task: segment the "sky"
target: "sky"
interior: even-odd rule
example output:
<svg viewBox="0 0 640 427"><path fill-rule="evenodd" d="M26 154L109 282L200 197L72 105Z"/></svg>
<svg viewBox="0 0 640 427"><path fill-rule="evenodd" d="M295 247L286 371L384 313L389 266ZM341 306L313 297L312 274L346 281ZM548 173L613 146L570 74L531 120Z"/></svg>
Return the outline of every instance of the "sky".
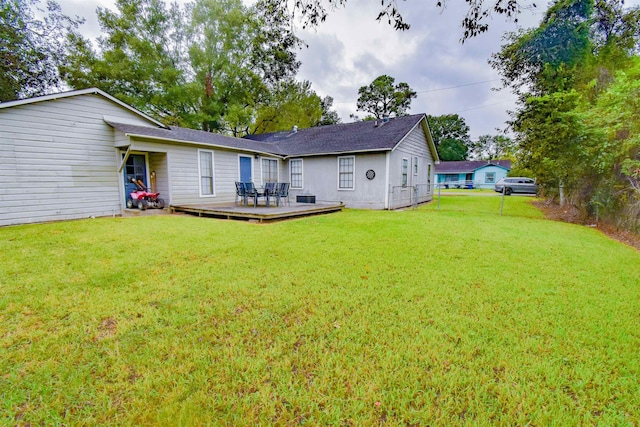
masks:
<svg viewBox="0 0 640 427"><path fill-rule="evenodd" d="M503 129L508 118L507 111L515 107L515 96L507 90L494 90L500 88L499 74L487 64L491 54L499 51L503 34L509 31L536 26L544 14L544 7L522 13L517 24L499 15L489 21L489 31L465 42L460 42L463 32L460 24L466 12L467 3L462 0L448 0L444 9L435 7L436 0L398 0L398 7L411 28L407 31L395 31L392 26L375 20L379 11L380 0L348 0L347 5L330 12L326 21L315 28L303 29L299 23L295 33L309 45L298 52L298 57L302 64L298 74L298 80L309 80L317 94L323 97L329 95L334 99L333 109L337 111L343 122L351 122L350 113L363 118L368 113L356 110L358 89L369 84L377 77L384 74L394 77L397 83L406 82L418 94L411 104L410 114L424 113L431 115L458 114L466 120L473 140L481 135L497 133L496 129ZM98 6L115 9L113 0L57 0L66 15L84 17L87 22L79 30L85 37L96 38L100 33L95 11Z"/></svg>

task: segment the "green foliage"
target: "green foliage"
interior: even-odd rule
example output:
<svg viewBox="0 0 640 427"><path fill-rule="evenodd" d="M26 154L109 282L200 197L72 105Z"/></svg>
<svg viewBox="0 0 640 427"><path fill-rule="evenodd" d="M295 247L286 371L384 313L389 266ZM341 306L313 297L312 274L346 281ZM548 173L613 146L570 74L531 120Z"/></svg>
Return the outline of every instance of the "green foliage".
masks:
<svg viewBox="0 0 640 427"><path fill-rule="evenodd" d="M330 96L326 96L321 99L322 116L320 121L318 124L319 126L339 124L341 120L337 112L331 109L334 99Z"/></svg>
<svg viewBox="0 0 640 427"><path fill-rule="evenodd" d="M323 114L320 97L311 89L311 83L307 81L303 82L289 81L279 85L276 92L272 94L268 102L258 108L257 117L252 133L264 133L291 130L294 125L301 129L316 126L320 123Z"/></svg>
<svg viewBox="0 0 640 427"><path fill-rule="evenodd" d="M492 65L500 71L504 80L520 97L520 107L514 114L512 126L517 135L518 167L530 170L550 194L561 185L573 204L592 214L631 229L640 230L640 206L635 175L637 168L638 149L635 125L637 121L637 88L633 85L638 61L637 52L640 23L640 8L624 9L620 0L590 2L579 0L557 2L550 8L539 28L510 35L507 44L492 59Z"/></svg>
<svg viewBox="0 0 640 427"><path fill-rule="evenodd" d="M428 115L427 117L433 140L438 152L440 159L446 161L458 161L467 159L470 144L469 127L463 118L456 114L447 114L449 115L434 116Z"/></svg>
<svg viewBox="0 0 640 427"><path fill-rule="evenodd" d="M60 87L60 80L57 70L57 66L66 62L65 40L66 36L75 36L79 24L83 22L80 18L73 19L62 14L60 6L53 0L47 1L45 10L40 6L40 0L1 0L0 5L0 84L0 102L44 94Z"/></svg>
<svg viewBox="0 0 640 427"><path fill-rule="evenodd" d="M296 59L295 50L300 41L289 29L288 23L283 16L265 9L260 1L252 8L248 8L239 0L199 0L182 8L174 3L168 7L163 0L117 0L115 11L99 7L98 16L104 34L99 40L100 52L94 52L90 42L78 36L70 38L69 45L72 54L67 66L62 67L63 76L72 87L97 86L168 124L241 136L254 125L258 109L275 96L281 82L293 78L300 64Z"/></svg>
<svg viewBox="0 0 640 427"><path fill-rule="evenodd" d="M472 158L476 160L515 159L516 144L512 139L503 135L481 135L476 142L472 141L470 144L469 153Z"/></svg>
<svg viewBox="0 0 640 427"><path fill-rule="evenodd" d="M369 113L377 119L383 119L384 116L390 116L393 114L397 116L407 115L412 99L417 96L416 92L411 89L407 83L403 82L395 84L395 78L385 75L381 75L374 80L370 85L361 87L358 92L357 109Z"/></svg>
<svg viewBox="0 0 640 427"><path fill-rule="evenodd" d="M510 197L504 204L527 217L474 213L468 207L496 209L500 197L443 197L441 212L433 210L434 204L410 211L349 211L267 225L180 216L103 219L0 228L0 424L49 425L402 425L625 425L640 417L637 401L638 362L638 252L585 227L540 220L526 198Z"/></svg>

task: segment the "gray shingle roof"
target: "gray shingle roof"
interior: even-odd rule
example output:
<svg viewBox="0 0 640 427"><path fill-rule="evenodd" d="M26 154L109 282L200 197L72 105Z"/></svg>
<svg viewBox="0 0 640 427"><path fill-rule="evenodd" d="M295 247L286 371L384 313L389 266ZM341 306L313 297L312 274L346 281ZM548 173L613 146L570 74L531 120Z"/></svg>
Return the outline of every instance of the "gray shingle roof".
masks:
<svg viewBox="0 0 640 427"><path fill-rule="evenodd" d="M376 121L366 121L302 129L295 132L281 132L246 136L245 139L272 143L277 144L281 151L289 156L295 156L321 154L331 154L364 151L383 151L392 149L426 116L422 114L392 118L388 122Z"/></svg>
<svg viewBox="0 0 640 427"><path fill-rule="evenodd" d="M177 127L161 128L148 127L107 121L109 125L125 133L153 138L159 138L190 143L196 143L277 155L285 157L324 154L334 154L365 151L386 151L394 148L425 116L420 114L393 118L387 122L377 121L358 122L302 129L295 132L281 132L247 136L243 138L234 138L213 133Z"/></svg>
<svg viewBox="0 0 640 427"><path fill-rule="evenodd" d="M435 165L435 173L441 174L446 173L470 173L480 168L490 165L500 166L508 170L511 170L511 160L493 160L491 161L445 161Z"/></svg>

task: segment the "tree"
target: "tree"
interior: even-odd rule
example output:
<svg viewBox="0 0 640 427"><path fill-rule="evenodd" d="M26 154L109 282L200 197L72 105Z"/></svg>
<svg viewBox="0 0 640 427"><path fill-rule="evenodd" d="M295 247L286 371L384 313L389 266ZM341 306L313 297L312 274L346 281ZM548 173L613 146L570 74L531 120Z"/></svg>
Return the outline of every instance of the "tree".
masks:
<svg viewBox="0 0 640 427"><path fill-rule="evenodd" d="M432 136L441 160L452 161L466 160L467 158L469 143L470 145L469 127L463 118L456 114L449 114L438 116L427 116L428 121Z"/></svg>
<svg viewBox="0 0 640 427"><path fill-rule="evenodd" d="M515 142L511 139L503 135L481 135L476 142L470 142L469 153L472 158L476 160L488 160L488 161L496 159L513 158L515 154Z"/></svg>
<svg viewBox="0 0 640 427"><path fill-rule="evenodd" d="M342 122L337 112L330 109L333 105L333 98L330 96L326 96L321 99L322 116L318 126L331 125L338 124Z"/></svg>
<svg viewBox="0 0 640 427"><path fill-rule="evenodd" d="M394 86L395 78L385 75L381 75L374 80L369 86L363 86L358 90L359 96L357 103L357 109L371 114L377 119L381 119L392 114L399 116L406 115L408 109L410 108L411 100L417 96L416 92L411 89L407 83L402 82Z"/></svg>
<svg viewBox="0 0 640 427"><path fill-rule="evenodd" d="M526 0L465 0L469 8L461 23L463 30L462 41L487 31L489 27L488 23L494 14L500 14L517 22L519 13L523 9L536 8L535 2ZM334 9L339 6L347 5L347 0L304 0L293 2L286 0L266 0L274 8L286 11L293 18L298 16L302 19L303 27L317 25L325 20L328 14L327 9ZM407 30L411 27L405 20L397 4L397 0L380 0L381 8L376 19L380 21L385 20L397 30ZM447 0L434 0L436 5L441 8L446 8ZM289 9L291 2L293 7Z"/></svg>
<svg viewBox="0 0 640 427"><path fill-rule="evenodd" d="M100 52L94 52L90 42L78 36L70 38L71 58L62 70L67 82L74 87L97 86L168 124L241 136L252 126L261 105L269 100L272 92L276 91L280 82L290 80L300 65L296 59L295 48L300 41L287 28L288 23L280 17L260 8L260 2L252 9L246 8L240 0L199 0L182 8L174 3L168 8L163 0L116 0L116 11L98 8L98 17L104 34L98 41Z"/></svg>
<svg viewBox="0 0 640 427"><path fill-rule="evenodd" d="M0 102L43 94L60 87L60 79L56 67L66 61L65 37L75 33L78 25L84 21L79 18L72 19L63 14L59 5L53 0L48 1L44 10L39 6L39 0L3 0L0 4L0 57Z"/></svg>
<svg viewBox="0 0 640 427"><path fill-rule="evenodd" d="M251 132L246 133L264 133L291 130L294 125L301 129L316 126L321 121L322 115L321 99L311 88L311 83L307 81L301 82L291 81L281 83L276 92L271 95L269 101L265 103L258 108L256 121Z"/></svg>

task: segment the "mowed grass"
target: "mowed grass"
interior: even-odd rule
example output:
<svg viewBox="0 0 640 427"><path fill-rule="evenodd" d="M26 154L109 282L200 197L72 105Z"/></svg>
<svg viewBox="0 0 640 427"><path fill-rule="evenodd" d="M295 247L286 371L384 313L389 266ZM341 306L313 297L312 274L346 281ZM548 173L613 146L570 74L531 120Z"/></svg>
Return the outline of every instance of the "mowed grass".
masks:
<svg viewBox="0 0 640 427"><path fill-rule="evenodd" d="M433 203L414 210L383 212L348 210L341 213L264 225L181 216L87 220L0 229L0 423L6 425L355 425L637 425L640 418L640 253L588 228L543 220L526 198L509 198L511 217L454 208L470 197L448 196L437 212ZM495 198L476 197L477 208Z"/></svg>

